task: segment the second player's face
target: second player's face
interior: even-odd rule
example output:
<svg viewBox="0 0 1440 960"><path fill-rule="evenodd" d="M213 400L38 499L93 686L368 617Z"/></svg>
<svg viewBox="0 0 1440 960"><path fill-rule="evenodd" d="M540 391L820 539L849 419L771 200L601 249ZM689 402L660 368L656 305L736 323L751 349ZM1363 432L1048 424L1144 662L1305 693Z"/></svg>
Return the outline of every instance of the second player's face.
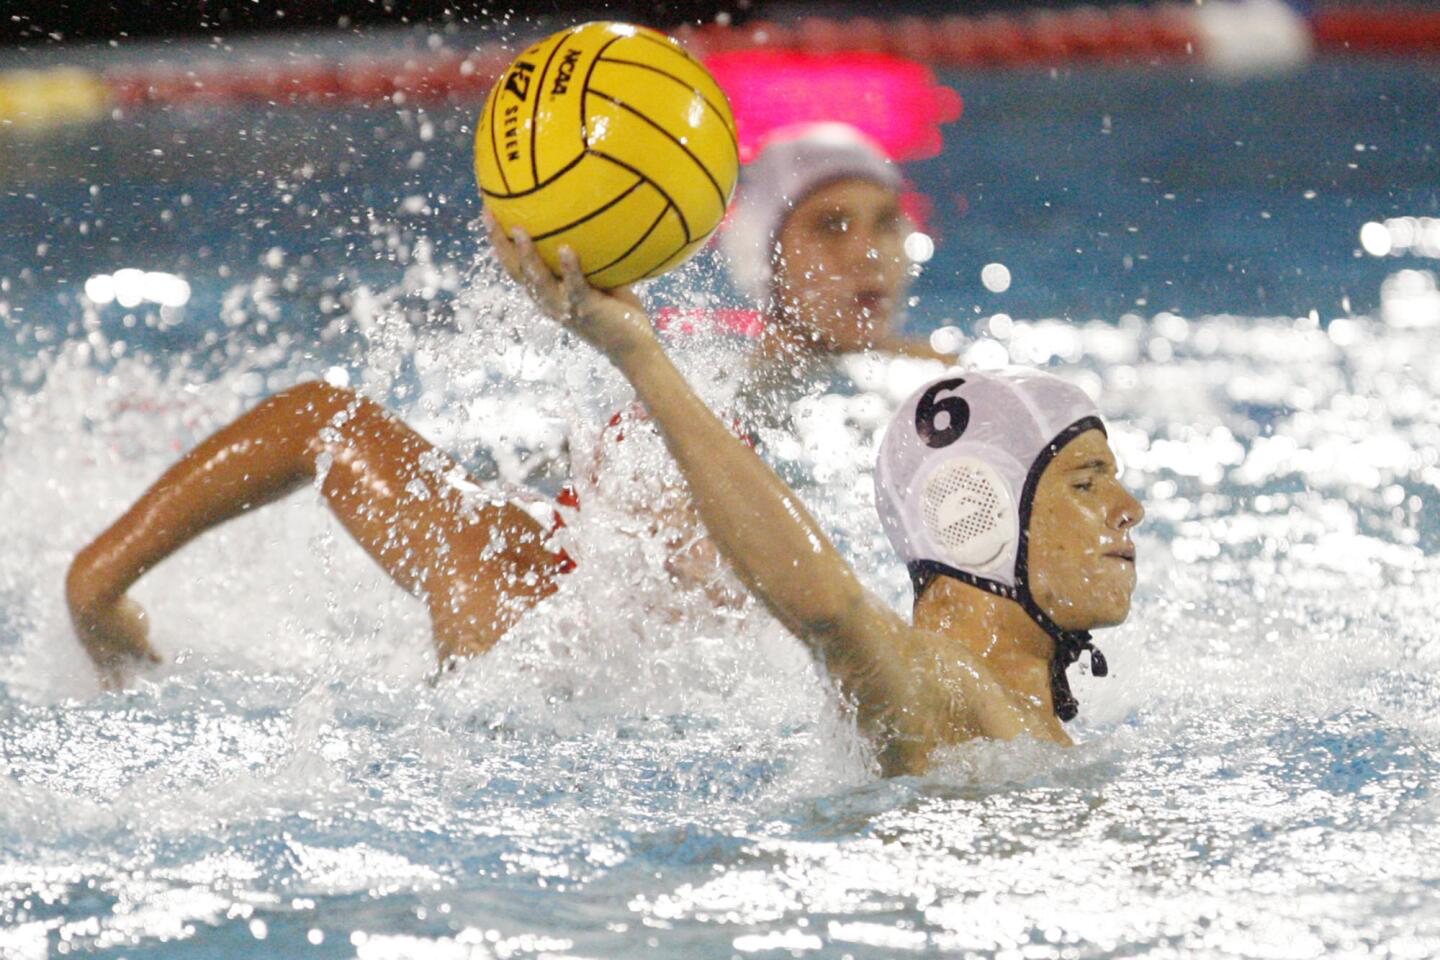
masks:
<svg viewBox="0 0 1440 960"><path fill-rule="evenodd" d="M808 341L823 350L853 351L866 349L889 333L909 281L909 264L902 245L910 226L894 190L870 181L846 178L827 185L811 194L791 213L780 233L775 275L776 296L785 319L801 325Z"/></svg>
<svg viewBox="0 0 1440 960"><path fill-rule="evenodd" d="M1129 531L1144 518L1143 507L1118 480L1116 460L1103 433L1091 429L1069 442L1046 468L1037 485L1029 526L1027 565L1030 588L1039 606L1066 630L1085 630L1118 624L1127 617L1136 580L1135 549Z"/></svg>

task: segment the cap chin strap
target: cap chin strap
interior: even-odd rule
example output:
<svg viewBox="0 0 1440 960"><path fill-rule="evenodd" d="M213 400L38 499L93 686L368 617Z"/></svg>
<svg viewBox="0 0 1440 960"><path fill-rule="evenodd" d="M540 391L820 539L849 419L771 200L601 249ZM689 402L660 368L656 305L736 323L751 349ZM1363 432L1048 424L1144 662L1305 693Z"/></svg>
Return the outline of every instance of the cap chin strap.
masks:
<svg viewBox="0 0 1440 960"><path fill-rule="evenodd" d="M1090 652L1091 673L1102 678L1108 674L1108 665L1102 652L1093 645L1091 633L1083 630L1069 631L1059 626L1035 601L1028 589L1016 589L936 561L921 560L909 563L908 568L917 599L936 576L945 576L1017 603L1036 624L1052 639L1054 647L1050 662L1051 695L1054 712L1061 721L1068 722L1078 715L1078 702L1071 690L1067 674L1068 667L1079 660L1082 652Z"/></svg>
<svg viewBox="0 0 1440 960"><path fill-rule="evenodd" d="M1019 502L1019 532L1015 576L1017 586L1011 587L934 560L917 560L907 564L917 600L935 576L943 575L1018 603L1034 622L1052 638L1054 646L1050 664L1052 704L1055 713L1061 721L1069 721L1078 714L1078 703L1070 687L1066 671L1086 651L1090 652L1091 672L1100 677L1108 675L1108 666L1102 653L1093 645L1090 632L1084 630L1068 631L1058 625L1036 602L1028 587L1028 546L1030 519L1036 488L1045 468L1070 441L1090 430L1108 433L1099 417L1089 416L1075 421L1059 433L1041 452L1029 469Z"/></svg>
<svg viewBox="0 0 1440 960"><path fill-rule="evenodd" d="M1068 667L1079 659L1082 652L1089 651L1091 673L1101 678L1108 674L1108 665L1104 656L1093 644L1091 632L1083 630L1068 631L1061 627L1038 606L1029 591L1024 589L1020 601L1021 605L1031 617L1055 642L1050 664L1052 702L1054 711L1061 721L1069 722L1078 714L1078 702L1071 690L1067 674Z"/></svg>

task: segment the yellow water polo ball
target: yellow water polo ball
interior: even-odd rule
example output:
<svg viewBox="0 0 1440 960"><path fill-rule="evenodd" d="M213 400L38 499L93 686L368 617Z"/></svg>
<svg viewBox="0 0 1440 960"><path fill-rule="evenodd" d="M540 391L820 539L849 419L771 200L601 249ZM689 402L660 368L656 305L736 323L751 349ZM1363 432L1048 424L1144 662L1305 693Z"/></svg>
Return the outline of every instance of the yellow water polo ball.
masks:
<svg viewBox="0 0 1440 960"><path fill-rule="evenodd" d="M607 289L660 275L692 257L720 223L733 192L739 168L736 128L727 99L709 72L676 41L651 29L615 22L591 22L563 30L529 47L508 67L491 90L476 131L476 171L484 203L503 229L524 228L532 237L543 260L558 273L558 249L571 246L592 285Z"/></svg>

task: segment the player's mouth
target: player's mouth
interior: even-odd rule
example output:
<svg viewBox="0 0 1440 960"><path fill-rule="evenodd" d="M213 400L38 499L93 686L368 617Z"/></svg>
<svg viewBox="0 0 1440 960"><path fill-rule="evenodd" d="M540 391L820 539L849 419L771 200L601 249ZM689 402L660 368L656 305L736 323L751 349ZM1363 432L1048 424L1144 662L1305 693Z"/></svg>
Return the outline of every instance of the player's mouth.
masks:
<svg viewBox="0 0 1440 960"><path fill-rule="evenodd" d="M1116 549L1106 552L1105 556L1115 558L1129 563L1133 565L1135 563L1136 555L1135 547L1131 544L1126 544Z"/></svg>

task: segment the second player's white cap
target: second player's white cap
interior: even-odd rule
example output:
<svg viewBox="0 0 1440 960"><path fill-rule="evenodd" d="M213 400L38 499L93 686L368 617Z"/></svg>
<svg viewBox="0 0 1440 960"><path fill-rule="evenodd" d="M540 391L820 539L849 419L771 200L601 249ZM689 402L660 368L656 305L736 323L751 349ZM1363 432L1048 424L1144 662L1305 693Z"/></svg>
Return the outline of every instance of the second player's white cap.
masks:
<svg viewBox="0 0 1440 960"><path fill-rule="evenodd" d="M738 200L719 240L732 276L740 290L763 305L770 297L775 247L786 219L796 206L820 187L838 180L852 178L872 181L898 190L903 182L898 168L887 158L881 147L853 126L835 121L791 125L769 133L756 158L743 171Z"/></svg>

